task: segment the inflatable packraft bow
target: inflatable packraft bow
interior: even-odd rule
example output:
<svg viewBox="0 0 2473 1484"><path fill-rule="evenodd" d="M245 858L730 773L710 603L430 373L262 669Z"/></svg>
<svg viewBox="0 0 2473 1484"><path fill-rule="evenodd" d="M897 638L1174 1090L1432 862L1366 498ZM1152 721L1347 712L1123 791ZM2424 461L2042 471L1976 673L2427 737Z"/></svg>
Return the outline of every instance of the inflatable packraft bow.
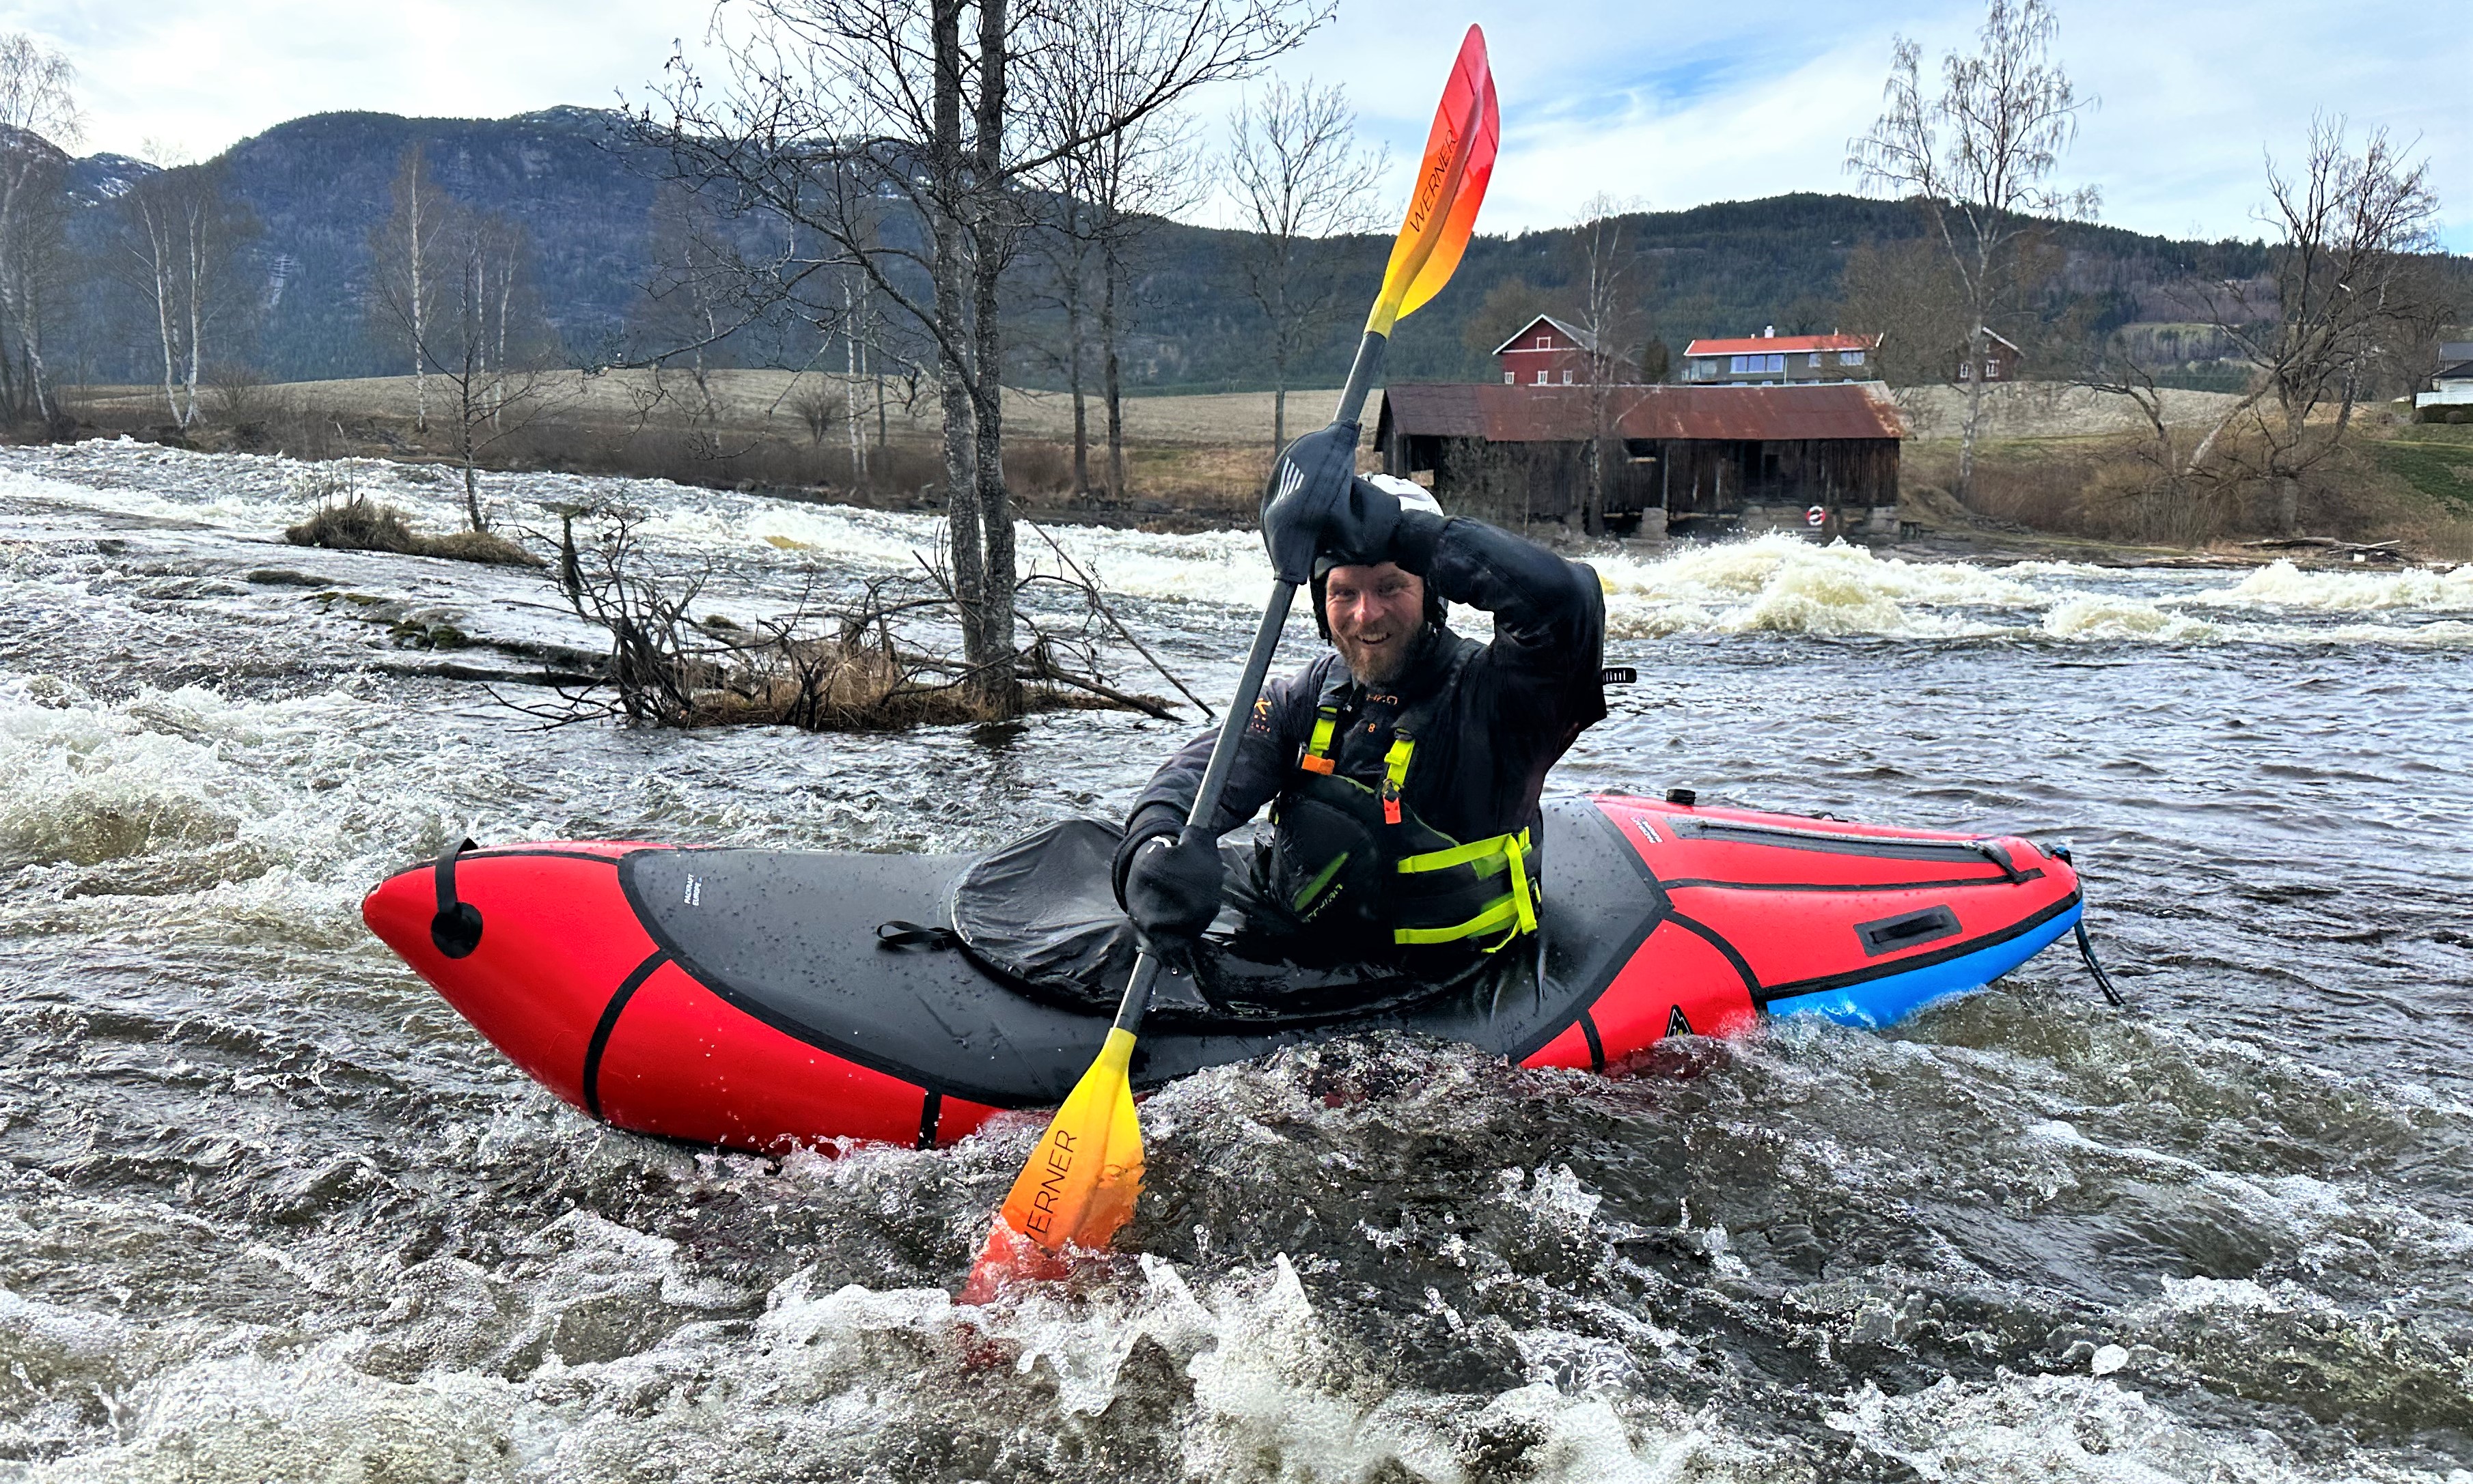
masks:
<svg viewBox="0 0 2473 1484"><path fill-rule="evenodd" d="M935 1145L964 1137L997 1111L1056 1106L1090 1064L1132 959L1106 893L1113 829L1081 823L984 859L562 842L461 849L387 879L365 899L365 922L519 1068L595 1118L640 1133L758 1150L840 1137ZM2082 899L2065 847L1597 795L1548 802L1538 931L1446 984L1343 983L1208 952L1164 976L1131 1067L1138 1089L1303 1041L1382 1028L1463 1041L1527 1065L1609 1069L1669 1035L1739 1035L1767 1015L1807 1014L1879 1026L1997 979L2077 925ZM1323 993L1281 993L1292 978Z"/></svg>

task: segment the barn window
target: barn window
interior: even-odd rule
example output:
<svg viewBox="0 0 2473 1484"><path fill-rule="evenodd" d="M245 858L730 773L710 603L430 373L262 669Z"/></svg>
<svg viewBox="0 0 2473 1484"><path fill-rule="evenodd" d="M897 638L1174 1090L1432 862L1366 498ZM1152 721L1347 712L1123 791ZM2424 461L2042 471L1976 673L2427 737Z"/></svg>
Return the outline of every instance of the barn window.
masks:
<svg viewBox="0 0 2473 1484"><path fill-rule="evenodd" d="M1552 343L1551 335L1542 334L1535 338L1535 345L1537 348L1551 348Z"/></svg>
<svg viewBox="0 0 2473 1484"><path fill-rule="evenodd" d="M1562 384L1571 385L1573 381L1573 371L1570 369L1565 369L1562 372Z"/></svg>
<svg viewBox="0 0 2473 1484"><path fill-rule="evenodd" d="M1544 386L1549 384L1549 370L1541 369L1536 372L1535 385Z"/></svg>
<svg viewBox="0 0 2473 1484"><path fill-rule="evenodd" d="M1516 384L1516 373L1512 371L1507 371L1502 373L1502 379L1504 384Z"/></svg>

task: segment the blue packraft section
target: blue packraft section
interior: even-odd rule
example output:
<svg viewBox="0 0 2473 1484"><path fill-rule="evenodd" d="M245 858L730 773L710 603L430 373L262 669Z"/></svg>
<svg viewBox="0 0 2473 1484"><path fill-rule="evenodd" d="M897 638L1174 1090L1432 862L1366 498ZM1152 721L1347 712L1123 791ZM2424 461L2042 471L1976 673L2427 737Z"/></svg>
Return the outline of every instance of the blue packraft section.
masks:
<svg viewBox="0 0 2473 1484"><path fill-rule="evenodd" d="M1771 1001L1765 1007L1770 1015L1817 1015L1842 1024L1869 1028L1892 1025L1937 1002L1975 992L2007 973L2075 928L2083 911L2083 903L2074 903L2068 910L2021 936L1951 960L1845 987Z"/></svg>

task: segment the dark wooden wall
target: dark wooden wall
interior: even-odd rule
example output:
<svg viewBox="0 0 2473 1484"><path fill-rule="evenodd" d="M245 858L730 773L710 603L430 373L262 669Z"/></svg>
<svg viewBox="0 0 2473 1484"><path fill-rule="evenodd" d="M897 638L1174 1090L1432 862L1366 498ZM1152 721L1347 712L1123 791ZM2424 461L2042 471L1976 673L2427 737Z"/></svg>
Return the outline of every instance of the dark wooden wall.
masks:
<svg viewBox="0 0 2473 1484"><path fill-rule="evenodd" d="M1606 447L1613 477L1608 486L1607 512L1610 517L1665 508L1670 518L1736 515L1750 503L1860 509L1897 504L1900 443L1879 439L1786 441L1657 440L1611 441ZM1537 520L1568 520L1577 513L1588 478L1585 443L1489 443L1480 438L1399 438L1385 452L1385 468L1398 475L1431 468L1437 497L1447 510L1514 527Z"/></svg>

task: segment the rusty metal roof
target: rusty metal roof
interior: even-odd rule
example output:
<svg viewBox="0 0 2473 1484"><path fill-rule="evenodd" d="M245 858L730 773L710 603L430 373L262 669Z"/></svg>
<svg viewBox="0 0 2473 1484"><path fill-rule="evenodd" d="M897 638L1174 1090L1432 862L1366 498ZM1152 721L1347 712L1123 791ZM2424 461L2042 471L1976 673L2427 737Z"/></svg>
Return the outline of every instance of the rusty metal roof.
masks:
<svg viewBox="0 0 2473 1484"><path fill-rule="evenodd" d="M1618 436L1639 440L1800 441L1903 439L1907 434L1895 404L1882 383L1809 385L1616 386L1604 389L1607 415ZM1492 384L1404 385L1386 390L1383 419L1405 435L1484 439L1492 443L1583 442L1593 435L1596 389L1585 387L1531 387Z"/></svg>

